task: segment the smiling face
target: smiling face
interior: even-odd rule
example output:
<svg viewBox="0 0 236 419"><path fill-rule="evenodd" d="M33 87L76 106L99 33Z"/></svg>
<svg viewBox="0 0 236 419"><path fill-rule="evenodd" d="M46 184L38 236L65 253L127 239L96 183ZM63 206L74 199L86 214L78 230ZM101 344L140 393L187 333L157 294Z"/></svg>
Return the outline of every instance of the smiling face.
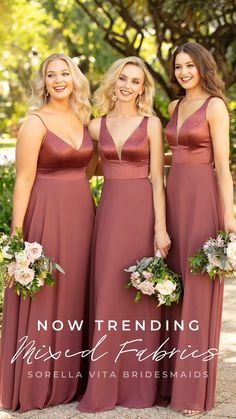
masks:
<svg viewBox="0 0 236 419"><path fill-rule="evenodd" d="M57 60L50 61L46 69L45 80L46 88L51 98L61 100L69 97L73 90L73 79L68 65L65 61L60 59L55 59Z"/></svg>
<svg viewBox="0 0 236 419"><path fill-rule="evenodd" d="M197 67L190 56L186 53L184 52L180 52L180 53L176 55L175 62L175 75L176 79L181 86L185 89L192 89L200 85L200 75Z"/></svg>
<svg viewBox="0 0 236 419"><path fill-rule="evenodd" d="M136 65L132 64L126 64L121 71L117 80L114 86L114 90L117 100L124 102L135 102L138 96L142 94L144 90L144 74L143 70Z"/></svg>

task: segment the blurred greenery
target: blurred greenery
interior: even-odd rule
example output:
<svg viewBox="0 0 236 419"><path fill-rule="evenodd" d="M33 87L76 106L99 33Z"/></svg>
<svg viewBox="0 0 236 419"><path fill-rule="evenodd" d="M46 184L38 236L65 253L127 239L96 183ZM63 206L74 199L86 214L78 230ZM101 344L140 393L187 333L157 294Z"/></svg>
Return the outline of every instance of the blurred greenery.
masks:
<svg viewBox="0 0 236 419"><path fill-rule="evenodd" d="M212 52L217 62L222 77L226 84L226 92L230 100L230 107L233 112L231 127L231 139L232 169L236 170L236 133L234 129L236 101L236 8L232 0L199 0L195 2L191 0L103 0L1 0L0 7L1 20L0 25L0 38L5 41L0 43L0 134L6 134L11 137L15 137L21 119L25 113L30 92L30 81L40 62L52 52L63 52L75 58L81 69L90 80L92 91L97 86L102 74L115 59L129 55L137 55L144 59L156 82L155 108L164 125L168 122L167 105L173 94L168 83L168 62L175 46L185 42L194 40L203 44Z"/></svg>
<svg viewBox="0 0 236 419"><path fill-rule="evenodd" d="M15 168L14 164L9 164L0 166L0 194L1 198L0 203L0 231L5 233L9 233L10 229L11 216L12 210L12 195L14 183L15 175Z"/></svg>

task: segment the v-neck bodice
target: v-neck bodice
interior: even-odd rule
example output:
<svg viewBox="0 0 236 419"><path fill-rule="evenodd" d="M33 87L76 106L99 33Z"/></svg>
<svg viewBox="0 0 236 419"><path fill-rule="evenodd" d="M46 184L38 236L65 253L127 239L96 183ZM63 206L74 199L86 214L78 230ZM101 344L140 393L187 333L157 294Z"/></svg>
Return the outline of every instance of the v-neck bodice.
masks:
<svg viewBox="0 0 236 419"><path fill-rule="evenodd" d="M208 124L206 117L206 110L211 96L206 99L206 100L200 107L187 118L177 130L178 115L179 101L176 106L169 122L166 127L166 137L172 152L172 163L194 163L192 164L211 163L213 162L213 150L209 124Z"/></svg>
<svg viewBox="0 0 236 419"><path fill-rule="evenodd" d="M41 173L50 172L61 170L75 169L76 171L80 171L82 175L85 175L85 170L91 158L93 149L93 145L86 126L84 126L84 130L82 142L79 149L76 149L68 143L59 137L51 131L47 129L44 141L41 147L38 158L37 169L37 174Z"/></svg>
<svg viewBox="0 0 236 419"><path fill-rule="evenodd" d="M101 117L101 123L99 139L99 152L102 160L104 176L111 178L140 178L147 177L149 173L149 143L147 135L147 127L148 117L144 117L136 129L129 136L124 143L121 152L121 158L119 158L115 143L106 125L106 116Z"/></svg>

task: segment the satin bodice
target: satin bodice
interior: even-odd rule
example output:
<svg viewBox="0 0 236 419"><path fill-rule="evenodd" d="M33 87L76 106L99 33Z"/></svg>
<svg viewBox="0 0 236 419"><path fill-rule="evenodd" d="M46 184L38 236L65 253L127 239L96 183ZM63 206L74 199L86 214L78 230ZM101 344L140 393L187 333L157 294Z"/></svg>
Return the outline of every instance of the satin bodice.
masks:
<svg viewBox="0 0 236 419"><path fill-rule="evenodd" d="M80 147L78 150L49 130L47 129L44 141L41 147L38 158L37 169L37 174L50 173L61 171L71 170L71 169L81 173L81 175L85 176L85 170L92 156L93 148L92 142L88 132L87 128L84 124L84 130L82 142Z"/></svg>
<svg viewBox="0 0 236 419"><path fill-rule="evenodd" d="M115 143L107 127L106 120L106 116L101 117L101 123L99 139L99 154L100 154L103 166L103 173L106 178L146 178L149 174L149 156L150 152L149 147L149 143L147 133L147 127L148 117L144 117L138 126L129 137L128 137L123 145L121 152L121 159L119 158Z"/></svg>
<svg viewBox="0 0 236 419"><path fill-rule="evenodd" d="M172 152L172 163L179 163L208 164L213 163L213 149L209 125L206 119L206 112L207 106L211 97L208 97L204 103L185 120L177 133L178 111L181 99L176 106L169 122L166 127L166 137Z"/></svg>

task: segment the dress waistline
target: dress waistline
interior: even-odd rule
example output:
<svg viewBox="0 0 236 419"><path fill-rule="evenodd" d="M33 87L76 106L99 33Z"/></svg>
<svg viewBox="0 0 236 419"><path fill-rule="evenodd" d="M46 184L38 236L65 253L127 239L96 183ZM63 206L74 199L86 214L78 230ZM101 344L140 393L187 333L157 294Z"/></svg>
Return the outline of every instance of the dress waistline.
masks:
<svg viewBox="0 0 236 419"><path fill-rule="evenodd" d="M103 162L103 173L105 178L108 179L129 179L148 178L149 172L149 168L148 164L140 164L121 162L108 162L110 163Z"/></svg>

